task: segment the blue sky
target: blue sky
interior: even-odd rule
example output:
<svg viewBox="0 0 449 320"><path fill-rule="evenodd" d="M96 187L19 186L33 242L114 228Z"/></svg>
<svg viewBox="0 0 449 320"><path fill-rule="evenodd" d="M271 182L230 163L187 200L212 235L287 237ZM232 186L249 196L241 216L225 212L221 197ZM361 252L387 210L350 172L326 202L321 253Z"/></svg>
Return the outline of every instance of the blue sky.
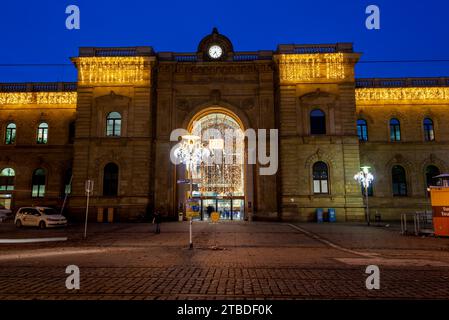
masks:
<svg viewBox="0 0 449 320"><path fill-rule="evenodd" d="M175 51L184 52L195 51L199 41L215 26L232 40L235 51L275 49L278 44L291 43L320 43L353 42L357 51L363 53L362 61L381 60L449 60L449 0L406 1L392 0L289 1L247 1L241 0L213 1L144 0L108 1L62 0L18 1L4 0L0 5L0 25L2 32L0 49L0 82L51 81L76 81L76 72L72 66L4 66L12 64L70 64L69 57L76 56L80 46L133 46L144 45L151 46L157 51ZM357 77L382 77L449 76L449 62L434 63L360 63L356 69ZM365 8L371 4L379 5L381 12L381 30L366 30L365 25ZM81 30L67 30L65 26L65 8L72 3L78 5L81 12Z"/></svg>

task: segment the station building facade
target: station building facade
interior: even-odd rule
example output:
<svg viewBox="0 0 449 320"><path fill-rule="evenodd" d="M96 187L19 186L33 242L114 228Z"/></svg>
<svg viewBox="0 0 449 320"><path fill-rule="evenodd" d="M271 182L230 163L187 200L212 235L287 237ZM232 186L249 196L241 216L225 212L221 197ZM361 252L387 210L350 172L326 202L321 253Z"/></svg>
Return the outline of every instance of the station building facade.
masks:
<svg viewBox="0 0 449 320"><path fill-rule="evenodd" d="M335 209L338 221L364 220L364 200L360 185L353 178L362 166L370 166L375 178L369 196L371 212L380 214L383 220L398 220L400 213L426 210L429 205L427 188L437 174L449 171L449 102L449 78L355 79L354 68L360 56L349 43L325 45L279 45L277 49L248 52L235 51L231 41L215 29L212 33L203 38L194 53L156 52L150 47L112 48L81 47L78 56L71 59L78 71L77 83L0 83L0 204L17 209L22 206L39 205L61 207L65 200L65 213L74 220L83 216L85 209L85 180L94 181L89 218L110 221L137 221L157 207L166 217L175 219L186 196L186 185L178 183L186 177L185 167L170 162L170 151L177 142L170 139L172 130L182 128L192 132L195 122L212 128L277 129L278 169L274 175L259 175L261 163L251 164L245 163L238 167L203 167L201 182L196 190L203 213L211 206L226 218L240 220L291 220L314 221L316 209ZM246 160L248 152L245 144L241 149Z"/></svg>

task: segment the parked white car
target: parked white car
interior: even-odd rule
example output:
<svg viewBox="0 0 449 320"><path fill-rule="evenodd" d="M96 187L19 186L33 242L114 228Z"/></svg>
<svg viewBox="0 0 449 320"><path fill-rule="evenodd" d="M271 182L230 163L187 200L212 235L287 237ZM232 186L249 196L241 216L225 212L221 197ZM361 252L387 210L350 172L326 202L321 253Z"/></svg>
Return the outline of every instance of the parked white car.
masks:
<svg viewBox="0 0 449 320"><path fill-rule="evenodd" d="M23 207L18 210L16 214L15 221L15 225L19 228L23 226L33 226L38 227L42 229L50 227L60 227L67 226L67 219L62 215L52 208L44 207Z"/></svg>
<svg viewBox="0 0 449 320"><path fill-rule="evenodd" d="M11 210L6 208L2 205L0 203L0 222L1 222L10 218L12 218L13 214Z"/></svg>

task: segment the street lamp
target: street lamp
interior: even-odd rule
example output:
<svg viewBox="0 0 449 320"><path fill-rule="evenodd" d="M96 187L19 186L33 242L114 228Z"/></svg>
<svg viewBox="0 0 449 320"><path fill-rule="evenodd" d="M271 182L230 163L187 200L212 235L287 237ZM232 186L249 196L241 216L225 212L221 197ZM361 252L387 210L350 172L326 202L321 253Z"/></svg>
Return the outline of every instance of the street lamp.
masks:
<svg viewBox="0 0 449 320"><path fill-rule="evenodd" d="M354 179L360 183L364 189L365 193L366 203L366 217L367 225L370 226L370 216L369 212L368 195L368 191L370 186L374 179L374 177L369 171L370 167L368 166L363 166L362 168L361 166L361 171L354 176Z"/></svg>
<svg viewBox="0 0 449 320"><path fill-rule="evenodd" d="M191 199L193 194L193 172L196 168L202 162L204 158L210 156L210 150L204 146L201 141L201 137L194 135L183 135L180 145L174 152L175 157L179 159L181 163L185 164L189 174L189 182L190 188L189 199ZM192 221L193 217L190 217L189 230L189 248L193 250L192 231ZM187 200L186 203L187 206Z"/></svg>

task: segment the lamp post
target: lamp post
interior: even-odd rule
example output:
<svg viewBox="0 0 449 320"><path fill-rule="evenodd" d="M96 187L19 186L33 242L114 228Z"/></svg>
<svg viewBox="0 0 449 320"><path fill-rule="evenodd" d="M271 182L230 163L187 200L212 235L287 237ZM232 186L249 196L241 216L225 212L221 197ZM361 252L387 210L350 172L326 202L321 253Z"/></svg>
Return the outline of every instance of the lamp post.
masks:
<svg viewBox="0 0 449 320"><path fill-rule="evenodd" d="M364 189L366 202L366 217L367 225L370 226L370 219L369 208L368 197L369 199L368 191L370 186L374 179L374 177L369 171L370 167L368 166L363 166L362 168L361 166L361 171L354 176L354 179L360 183Z"/></svg>
<svg viewBox="0 0 449 320"><path fill-rule="evenodd" d="M189 187L190 185L189 199L193 198L192 197L193 189L193 170L195 170L197 165L198 165L203 161L203 157L206 157L210 155L210 151L205 147L203 145L201 141L201 137L194 135L184 135L181 142L179 147L174 151L174 155L179 159L181 163L185 164L189 174ZM191 215L189 222L189 249L193 249L192 230L192 221L193 217ZM186 208L187 206L187 199L186 201Z"/></svg>

